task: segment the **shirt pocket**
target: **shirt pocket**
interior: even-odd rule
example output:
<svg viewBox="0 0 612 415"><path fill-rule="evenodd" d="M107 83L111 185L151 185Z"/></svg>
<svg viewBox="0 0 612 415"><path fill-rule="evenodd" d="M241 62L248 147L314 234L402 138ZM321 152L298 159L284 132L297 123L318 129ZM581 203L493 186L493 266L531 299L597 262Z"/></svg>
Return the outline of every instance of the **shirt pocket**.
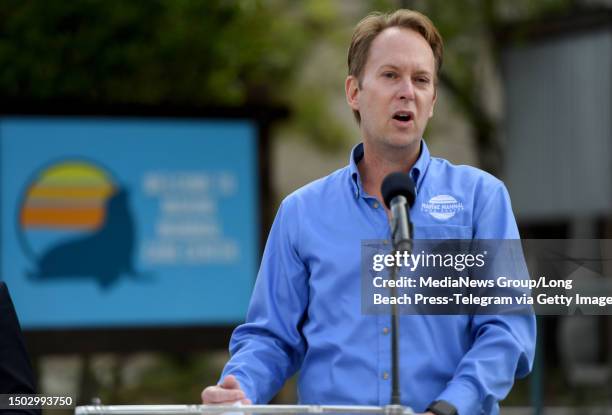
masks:
<svg viewBox="0 0 612 415"><path fill-rule="evenodd" d="M473 233L471 226L449 225L430 225L422 226L414 225L414 239L472 239Z"/></svg>

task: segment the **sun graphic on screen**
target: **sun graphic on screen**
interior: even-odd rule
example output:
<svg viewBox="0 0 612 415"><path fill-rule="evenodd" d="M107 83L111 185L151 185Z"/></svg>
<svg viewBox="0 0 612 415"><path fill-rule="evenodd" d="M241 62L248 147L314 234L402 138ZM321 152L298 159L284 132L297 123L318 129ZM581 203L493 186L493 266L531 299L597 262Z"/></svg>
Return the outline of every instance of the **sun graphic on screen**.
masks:
<svg viewBox="0 0 612 415"><path fill-rule="evenodd" d="M20 223L23 229L92 230L98 229L104 222L106 201L115 192L115 187L105 172L93 164L76 161L69 161L51 166L40 175L28 190L21 213Z"/></svg>

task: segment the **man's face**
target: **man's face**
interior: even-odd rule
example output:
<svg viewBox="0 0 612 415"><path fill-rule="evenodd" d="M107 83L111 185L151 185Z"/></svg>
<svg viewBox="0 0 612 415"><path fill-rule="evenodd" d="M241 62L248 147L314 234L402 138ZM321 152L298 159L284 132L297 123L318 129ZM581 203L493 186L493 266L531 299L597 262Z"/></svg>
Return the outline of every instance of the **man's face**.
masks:
<svg viewBox="0 0 612 415"><path fill-rule="evenodd" d="M432 115L436 98L435 83L435 60L432 49L424 38L415 31L398 27L384 29L372 42L366 64L363 71L361 86L356 78L349 76L346 82L347 100L352 109L360 111L361 121L360 126L364 139L374 145L380 145L395 149L408 148L419 143L429 119Z"/></svg>

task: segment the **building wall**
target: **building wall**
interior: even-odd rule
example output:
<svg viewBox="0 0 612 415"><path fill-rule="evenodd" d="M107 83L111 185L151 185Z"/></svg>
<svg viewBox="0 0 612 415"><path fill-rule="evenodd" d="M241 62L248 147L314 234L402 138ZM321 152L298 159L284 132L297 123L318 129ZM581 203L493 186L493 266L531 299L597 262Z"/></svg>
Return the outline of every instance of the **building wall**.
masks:
<svg viewBox="0 0 612 415"><path fill-rule="evenodd" d="M503 52L503 66L506 102L506 120L504 129L507 140L506 169L507 184L513 197L513 205L519 220L554 220L610 214L612 205L612 32L609 28L595 31L568 34L508 48Z"/></svg>

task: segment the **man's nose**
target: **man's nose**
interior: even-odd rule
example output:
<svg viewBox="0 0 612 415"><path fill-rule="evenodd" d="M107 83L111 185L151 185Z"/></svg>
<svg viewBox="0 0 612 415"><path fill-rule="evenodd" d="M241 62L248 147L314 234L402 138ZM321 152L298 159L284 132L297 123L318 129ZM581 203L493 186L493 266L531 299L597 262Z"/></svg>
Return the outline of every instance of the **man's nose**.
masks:
<svg viewBox="0 0 612 415"><path fill-rule="evenodd" d="M412 80L408 79L401 83L398 93L400 100L413 100L415 97L414 84L413 86Z"/></svg>

